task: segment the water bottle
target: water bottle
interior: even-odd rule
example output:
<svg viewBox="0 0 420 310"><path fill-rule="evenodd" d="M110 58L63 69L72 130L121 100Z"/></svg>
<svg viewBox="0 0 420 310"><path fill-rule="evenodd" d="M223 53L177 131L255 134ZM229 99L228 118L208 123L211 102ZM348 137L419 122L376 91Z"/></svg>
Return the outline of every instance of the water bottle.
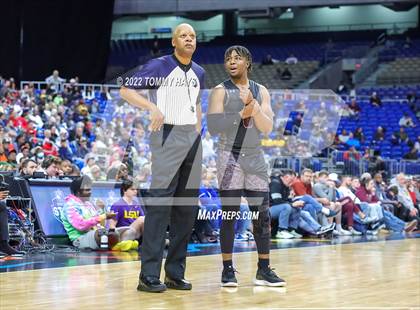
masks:
<svg viewBox="0 0 420 310"><path fill-rule="evenodd" d="M107 233L105 229L102 229L100 233L100 249L104 251L108 250L108 237Z"/></svg>

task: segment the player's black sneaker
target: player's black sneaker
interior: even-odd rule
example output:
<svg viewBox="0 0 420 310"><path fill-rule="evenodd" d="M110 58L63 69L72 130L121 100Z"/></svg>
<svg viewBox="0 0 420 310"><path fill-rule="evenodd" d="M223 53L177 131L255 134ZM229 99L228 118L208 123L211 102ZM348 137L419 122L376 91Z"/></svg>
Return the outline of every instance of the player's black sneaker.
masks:
<svg viewBox="0 0 420 310"><path fill-rule="evenodd" d="M231 266L227 268L224 268L222 272L221 282L221 286L224 287L237 287L238 285L237 280L235 274L235 272L238 272Z"/></svg>
<svg viewBox="0 0 420 310"><path fill-rule="evenodd" d="M258 268L256 275L256 279L254 280L254 284L259 286L263 286L278 287L286 286L286 281L278 277L272 268L268 267L266 268Z"/></svg>

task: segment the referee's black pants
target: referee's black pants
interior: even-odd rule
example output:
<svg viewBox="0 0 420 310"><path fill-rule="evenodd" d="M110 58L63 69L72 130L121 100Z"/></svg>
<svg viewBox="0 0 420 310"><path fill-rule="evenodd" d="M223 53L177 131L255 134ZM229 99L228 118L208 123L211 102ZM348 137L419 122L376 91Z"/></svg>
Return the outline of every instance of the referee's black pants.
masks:
<svg viewBox="0 0 420 310"><path fill-rule="evenodd" d="M150 197L146 199L146 211L143 239L141 250L141 275L160 277L162 261L165 244L165 238L168 224L170 228L169 237L170 241L165 266L166 275L174 279L180 279L184 278L186 262L187 247L198 210L198 199L202 166L202 153L201 138L193 125L176 126L164 125L160 131L152 133L150 140L152 155L152 180L150 192Z"/></svg>

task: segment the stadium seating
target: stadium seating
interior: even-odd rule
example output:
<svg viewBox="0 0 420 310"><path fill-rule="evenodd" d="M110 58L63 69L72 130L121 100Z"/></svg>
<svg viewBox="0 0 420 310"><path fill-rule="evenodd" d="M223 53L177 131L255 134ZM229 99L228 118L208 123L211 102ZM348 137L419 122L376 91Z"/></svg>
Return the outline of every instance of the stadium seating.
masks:
<svg viewBox="0 0 420 310"><path fill-rule="evenodd" d="M289 70L292 74L291 80L285 81L281 80L277 75L276 70L280 69L282 73L286 65L284 63L280 63L273 65L263 66L259 67L258 65L254 66L251 74L251 78L271 89L278 89L291 88L296 86L307 79L313 73L318 69L319 63L318 61L299 61L297 64L288 66ZM226 79L226 74L222 64L208 64L203 66L206 71L206 87L210 88L213 87L222 81Z"/></svg>
<svg viewBox="0 0 420 310"><path fill-rule="evenodd" d="M411 58L398 58L390 63L382 73L378 76L377 81L378 84L401 84L420 83L420 57L413 57Z"/></svg>

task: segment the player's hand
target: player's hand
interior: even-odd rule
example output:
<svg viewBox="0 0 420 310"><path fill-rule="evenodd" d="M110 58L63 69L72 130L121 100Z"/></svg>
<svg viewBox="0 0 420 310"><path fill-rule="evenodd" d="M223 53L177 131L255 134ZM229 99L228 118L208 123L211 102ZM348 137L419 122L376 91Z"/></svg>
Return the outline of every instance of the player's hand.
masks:
<svg viewBox="0 0 420 310"><path fill-rule="evenodd" d="M104 215L106 215L106 219L115 219L117 215L116 213L112 212L108 212Z"/></svg>
<svg viewBox="0 0 420 310"><path fill-rule="evenodd" d="M149 129L152 131L156 131L160 130L163 124L164 120L164 116L157 106L154 106L150 112L150 117L151 123Z"/></svg>
<svg viewBox="0 0 420 310"><path fill-rule="evenodd" d="M254 99L252 93L249 88L245 87L239 87L239 95L244 105L248 105Z"/></svg>
<svg viewBox="0 0 420 310"><path fill-rule="evenodd" d="M0 200L6 199L8 197L9 193L9 191L0 191Z"/></svg>
<svg viewBox="0 0 420 310"><path fill-rule="evenodd" d="M241 118L244 119L248 118L253 117L258 114L261 110L261 108L259 104L254 99L253 101L244 107L240 112Z"/></svg>

